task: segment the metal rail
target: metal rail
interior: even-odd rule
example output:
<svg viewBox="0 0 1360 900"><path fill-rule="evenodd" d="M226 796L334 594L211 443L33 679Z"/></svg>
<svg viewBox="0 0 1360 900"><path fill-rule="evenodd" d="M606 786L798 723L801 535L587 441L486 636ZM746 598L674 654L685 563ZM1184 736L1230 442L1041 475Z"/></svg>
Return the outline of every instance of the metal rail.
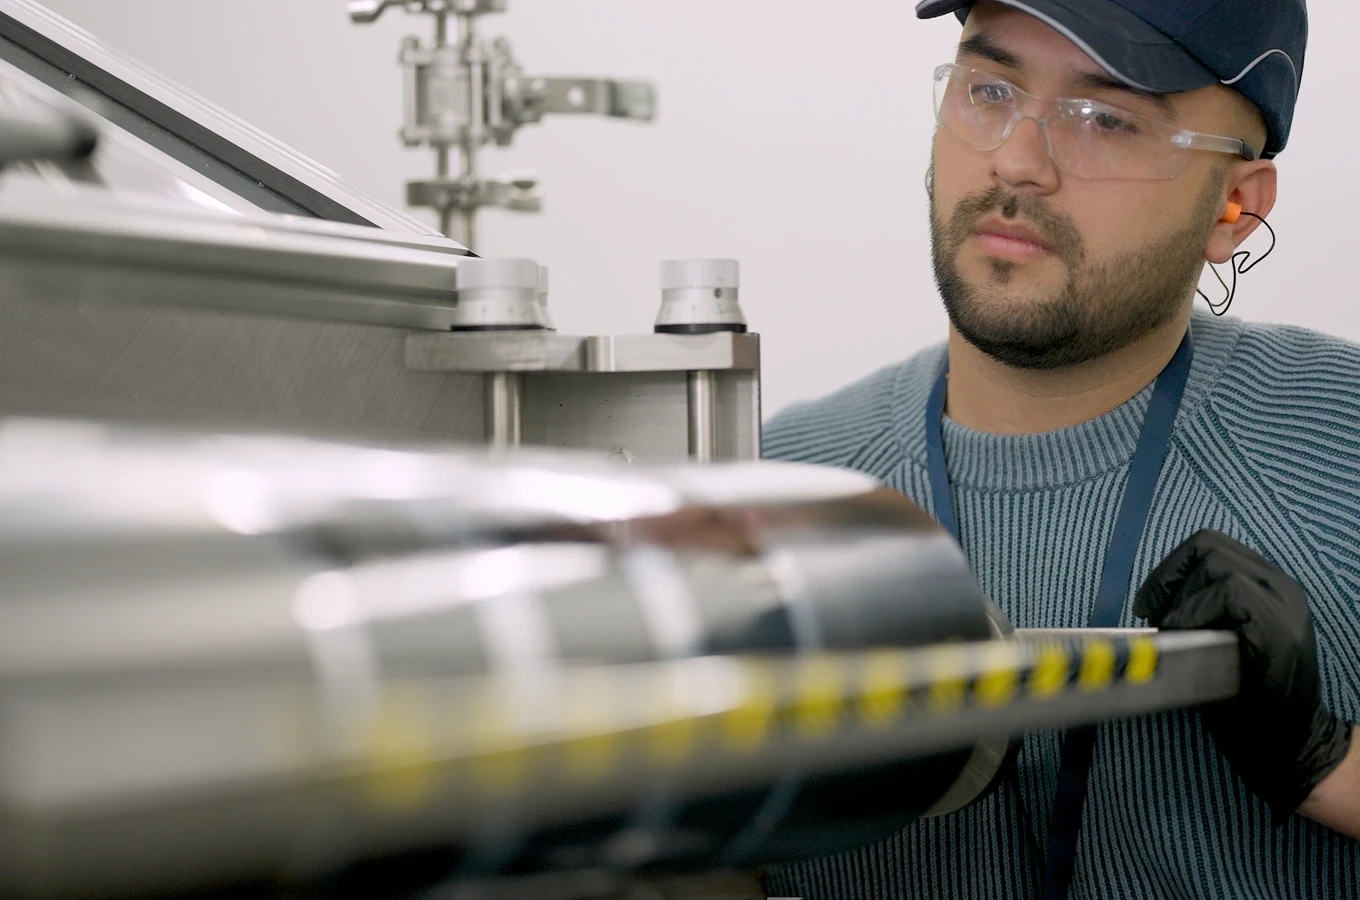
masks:
<svg viewBox="0 0 1360 900"><path fill-rule="evenodd" d="M506 677L395 685L375 721L384 723L351 774L372 802L421 805L452 789L469 815L482 803L501 804L514 794L551 808L575 795L594 812L611 800L623 803L665 773L700 793L754 785L792 762L809 775L971 746L990 736L1091 723L1221 700L1237 693L1239 645L1229 633L1198 632L1032 638L786 658L716 657L624 667L568 669L530 682ZM429 725L457 716L466 726L441 735Z"/></svg>

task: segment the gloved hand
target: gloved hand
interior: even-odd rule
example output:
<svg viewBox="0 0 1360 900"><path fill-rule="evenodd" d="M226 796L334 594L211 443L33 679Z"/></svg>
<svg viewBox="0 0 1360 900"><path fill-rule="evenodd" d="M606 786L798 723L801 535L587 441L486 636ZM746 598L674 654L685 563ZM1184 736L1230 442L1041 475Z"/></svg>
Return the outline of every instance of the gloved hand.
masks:
<svg viewBox="0 0 1360 900"><path fill-rule="evenodd" d="M1313 626L1303 586L1255 552L1219 532L1203 529L1174 550L1149 576L1135 596L1133 612L1158 628L1231 630L1238 634L1241 647L1241 688L1236 698L1205 707L1202 714L1216 744L1247 787L1271 806L1277 823L1293 813L1312 791L1346 757L1353 730L1330 713L1322 698Z"/></svg>

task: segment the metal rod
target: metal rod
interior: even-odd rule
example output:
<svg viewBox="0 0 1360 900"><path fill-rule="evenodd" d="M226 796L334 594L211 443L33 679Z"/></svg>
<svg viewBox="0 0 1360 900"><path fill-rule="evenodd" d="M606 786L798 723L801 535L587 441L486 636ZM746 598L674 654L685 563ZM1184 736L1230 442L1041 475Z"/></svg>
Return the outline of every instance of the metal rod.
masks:
<svg viewBox="0 0 1360 900"><path fill-rule="evenodd" d="M485 414L486 436L488 444L497 447L518 446L522 441L524 378L523 373L494 372L485 375Z"/></svg>
<svg viewBox="0 0 1360 900"><path fill-rule="evenodd" d="M481 114L481 94L484 89L479 61L470 58L475 38L474 15L461 13L455 15L455 42L460 51L460 59L467 74L469 125ZM439 232L470 248L475 244L475 209L460 209L452 204L438 207ZM469 183L476 170L474 154L479 135L467 134L458 149L461 157L460 178ZM449 179L451 171L451 146L436 146L436 166L438 179ZM435 43L436 47L448 46L448 10L437 13Z"/></svg>
<svg viewBox="0 0 1360 900"><path fill-rule="evenodd" d="M435 47L443 47L447 45L447 18L448 14L447 10L442 10L436 14Z"/></svg>
<svg viewBox="0 0 1360 900"><path fill-rule="evenodd" d="M484 126L486 115L485 57L476 40L474 15L459 15L460 29L460 44L464 64L468 77L468 117L462 150L463 178L469 185L474 181L477 170L476 154L485 139ZM471 249L475 249L476 240L475 223L477 198L473 198L466 208L460 210L462 222L460 242Z"/></svg>
<svg viewBox="0 0 1360 900"><path fill-rule="evenodd" d="M342 756L332 755L324 732L311 733L329 714L309 706L321 693L295 674L220 670L217 682L176 679L148 693L148 675L169 675L150 660L111 678L97 667L50 683L0 679L0 696L13 703L19 739L4 748L3 785L26 815L5 820L19 838L7 843L0 894L41 898L82 896L143 894L284 877L286 859L272 845L311 838L318 853L341 862L437 843L452 848L483 847L501 821L513 826L497 839L515 839L629 813L663 780L672 799L709 798L770 787L792 770L810 778L909 761L991 738L1176 709L1231 697L1238 691L1238 642L1231 633L1185 632L1119 641L1073 639L1062 647L998 641L798 658L724 657L562 670L553 678L526 682L508 674L423 679L398 690L379 690L363 721L398 722L406 728L397 744L347 743ZM207 754L165 779L156 763L173 748L193 746L205 720L249 723L230 737L250 748L250 769L228 755ZM356 837L344 840L278 814L298 797L312 797L317 809L347 809ZM131 822L138 827L138 869L123 865ZM93 852L41 853L47 840L56 848L89 847ZM213 840L193 840L205 823L213 823ZM108 754L113 741L141 752ZM241 717L242 696L261 713ZM199 825L182 838L184 821ZM215 682L231 690L203 690Z"/></svg>
<svg viewBox="0 0 1360 900"><path fill-rule="evenodd" d="M715 372L708 370L687 372L689 456L695 462L707 463L715 460L716 453L715 412L716 378Z"/></svg>
<svg viewBox="0 0 1360 900"><path fill-rule="evenodd" d="M475 217L476 211L471 209L464 209L459 211L460 224L457 235L454 239L467 248L475 250L477 243L475 227Z"/></svg>
<svg viewBox="0 0 1360 900"><path fill-rule="evenodd" d="M442 179L448 178L450 170L450 147L444 145L436 148L437 178ZM442 205L438 208L440 232L449 237L458 238L450 234L453 208L448 205Z"/></svg>
<svg viewBox="0 0 1360 900"><path fill-rule="evenodd" d="M448 10L440 10L435 17L435 38L434 43L436 48L442 48L448 46ZM450 149L449 145L441 145L436 147L436 162L437 178L446 179L449 175ZM455 237L450 233L452 224L452 209L448 206L440 206L437 210L439 218L439 231L448 237Z"/></svg>
<svg viewBox="0 0 1360 900"><path fill-rule="evenodd" d="M1014 630L1014 637L1033 640L1052 639L1094 638L1101 637L1116 639L1126 639L1134 637L1156 635L1159 630L1152 628L1136 628L1018 628Z"/></svg>

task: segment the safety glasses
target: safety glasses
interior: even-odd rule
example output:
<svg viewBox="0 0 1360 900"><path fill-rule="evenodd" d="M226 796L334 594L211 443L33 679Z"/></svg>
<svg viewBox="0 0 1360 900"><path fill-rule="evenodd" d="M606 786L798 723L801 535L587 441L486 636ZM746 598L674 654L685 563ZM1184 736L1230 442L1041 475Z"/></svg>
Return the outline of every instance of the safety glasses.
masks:
<svg viewBox="0 0 1360 900"><path fill-rule="evenodd" d="M1093 100L1043 98L1027 93L994 73L952 64L939 65L934 74L935 111L938 125L976 150L991 151L1002 145L1020 121L1029 117L1037 123L1048 154L1057 167L1074 176L1089 179L1113 178L1163 180L1179 175L1191 150L1225 153L1255 161L1259 152L1243 140L1192 131Z"/></svg>

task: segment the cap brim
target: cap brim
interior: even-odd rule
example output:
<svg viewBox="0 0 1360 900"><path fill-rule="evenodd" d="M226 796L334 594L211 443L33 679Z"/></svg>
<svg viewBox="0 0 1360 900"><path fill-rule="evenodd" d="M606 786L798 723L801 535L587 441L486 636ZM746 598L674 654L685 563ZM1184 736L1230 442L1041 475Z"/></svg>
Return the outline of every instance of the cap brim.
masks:
<svg viewBox="0 0 1360 900"><path fill-rule="evenodd" d="M1068 38L1111 76L1136 89L1156 93L1173 93L1201 88L1219 82L1216 76L1168 37L1121 6L1108 0L993 0L1035 17ZM915 9L919 18L931 18L971 8L976 0L922 0Z"/></svg>

